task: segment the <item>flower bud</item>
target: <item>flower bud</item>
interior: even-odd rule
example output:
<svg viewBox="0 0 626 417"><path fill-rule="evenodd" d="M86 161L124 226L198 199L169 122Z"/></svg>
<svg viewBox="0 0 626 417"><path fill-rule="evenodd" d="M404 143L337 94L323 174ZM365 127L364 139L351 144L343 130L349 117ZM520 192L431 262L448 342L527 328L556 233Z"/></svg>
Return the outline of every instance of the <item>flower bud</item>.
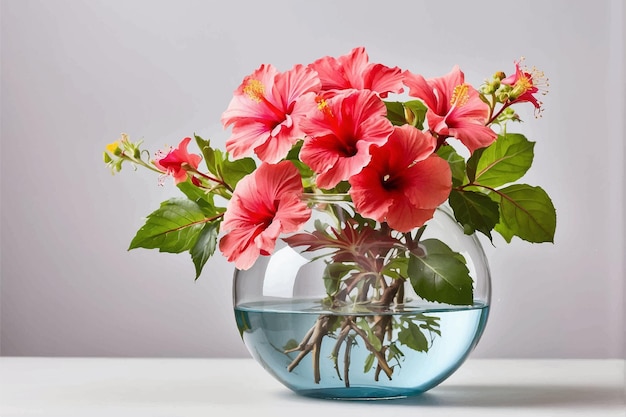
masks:
<svg viewBox="0 0 626 417"><path fill-rule="evenodd" d="M407 123L411 125L414 125L416 119L415 114L411 110L406 107L404 107L404 116Z"/></svg>
<svg viewBox="0 0 626 417"><path fill-rule="evenodd" d="M496 97L499 102L503 103L509 100L510 99L511 87L507 85L503 84L502 83L496 92Z"/></svg>
<svg viewBox="0 0 626 417"><path fill-rule="evenodd" d="M486 83L488 84L483 84L480 88L480 90L483 94L488 95L494 94L495 90L492 84L490 83Z"/></svg>
<svg viewBox="0 0 626 417"><path fill-rule="evenodd" d="M119 145L120 145L120 142L119 141L115 141L107 145L106 146L106 150L110 152L114 155L116 156L120 156L122 153L123 152Z"/></svg>

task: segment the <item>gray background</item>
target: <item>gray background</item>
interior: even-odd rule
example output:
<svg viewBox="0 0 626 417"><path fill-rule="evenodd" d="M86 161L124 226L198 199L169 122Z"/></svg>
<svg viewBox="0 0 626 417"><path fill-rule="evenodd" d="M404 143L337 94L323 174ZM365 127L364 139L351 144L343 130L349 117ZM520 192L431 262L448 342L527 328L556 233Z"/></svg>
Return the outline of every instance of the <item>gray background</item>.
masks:
<svg viewBox="0 0 626 417"><path fill-rule="evenodd" d="M117 0L61 1L6 0L1 2L1 228L0 355L240 357L248 355L235 328L231 307L231 266L221 257L212 258L197 282L188 255L169 255L147 250L125 251L143 217L176 192L170 180L160 188L151 172L127 168L113 178L101 160L103 147L125 131L155 150L197 132L219 145L227 138L218 121L240 80L263 63L274 63L281 71L326 55L339 56L362 44L372 60L409 69L429 77L447 73L454 64L460 64L470 82L477 84L496 70L511 71L513 61L522 55L546 72L551 84L544 117L534 121L530 104L520 112L526 122L518 128L536 143L536 162L524 180L548 190L559 212L556 244L533 245L518 241L506 246L501 239L486 247L493 274L493 305L488 327L473 357L610 358L623 356L624 326L624 38L624 6L622 0L570 1L333 1L163 1Z"/></svg>

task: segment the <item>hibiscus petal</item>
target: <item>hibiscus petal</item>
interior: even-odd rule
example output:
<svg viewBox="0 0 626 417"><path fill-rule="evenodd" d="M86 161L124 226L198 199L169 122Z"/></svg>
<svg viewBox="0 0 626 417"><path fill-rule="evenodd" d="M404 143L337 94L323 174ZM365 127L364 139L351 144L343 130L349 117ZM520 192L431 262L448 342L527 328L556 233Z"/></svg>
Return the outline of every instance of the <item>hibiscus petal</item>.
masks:
<svg viewBox="0 0 626 417"><path fill-rule="evenodd" d="M362 87L361 82L357 77L349 77L352 73L360 74L366 67L368 58L363 47L356 47L348 54L337 58L328 56L318 59L309 65L319 74L323 90L341 90ZM353 78L357 80L358 86L352 84Z"/></svg>
<svg viewBox="0 0 626 417"><path fill-rule="evenodd" d="M255 153L262 161L273 164L277 163L283 159L288 153L297 140L291 133L291 129L284 128L279 131L277 135L269 138L254 149Z"/></svg>
<svg viewBox="0 0 626 417"><path fill-rule="evenodd" d="M367 88L378 93L380 97L384 98L388 97L388 93L403 93L403 79L402 70L398 67L391 68L381 64L373 64L363 73L364 84Z"/></svg>
<svg viewBox="0 0 626 417"><path fill-rule="evenodd" d="M315 105L314 99L315 95L321 88L321 82L316 72L310 68L299 64L294 66L291 70L276 76L275 90L273 94L277 97L281 97L282 105L285 110L293 103L298 101L307 100L307 99Z"/></svg>
<svg viewBox="0 0 626 417"><path fill-rule="evenodd" d="M407 185L404 189L404 194L414 207L422 209L434 209L444 202L448 197L450 193L452 184L451 171L448 162L437 155L432 155L426 159L417 163L404 172L404 180Z"/></svg>
<svg viewBox="0 0 626 417"><path fill-rule="evenodd" d="M254 239L261 231L256 228L250 228L248 229L237 229L225 235L220 239L219 246L221 252L226 258L228 262L234 262L236 267L243 270L248 269L252 266L260 254L259 249L252 243Z"/></svg>
<svg viewBox="0 0 626 417"><path fill-rule="evenodd" d="M388 162L389 167L394 168L401 171L407 168L415 162L425 159L431 155L435 149L436 145L436 140L430 133L425 133L414 127L409 125L403 125L401 126L396 126L388 142L389 146L394 148L393 152L389 152L385 158Z"/></svg>
<svg viewBox="0 0 626 417"><path fill-rule="evenodd" d="M238 269L248 269L260 255L272 253L277 238L281 233L294 231L309 219L310 211L300 197L303 191L301 178L297 169L290 161L283 161L278 164L263 163L251 174L243 178L238 184L228 204L221 228L225 233L220 242L220 249L230 262L234 262Z"/></svg>
<svg viewBox="0 0 626 417"><path fill-rule="evenodd" d="M386 219L389 226L397 231L405 233L423 225L433 217L435 209L421 209L414 207L408 200L402 199L398 199L389 209Z"/></svg>
<svg viewBox="0 0 626 417"><path fill-rule="evenodd" d="M269 130L265 124L253 120L243 123L239 123L234 126L230 138L225 142L226 150L235 158L239 158L250 155L254 150L265 142L270 138Z"/></svg>
<svg viewBox="0 0 626 417"><path fill-rule="evenodd" d="M436 109L432 109L438 114L443 115L447 113L451 105L451 101L456 87L464 84L464 74L456 64L449 73L443 76L429 79L428 82L429 86L434 90L438 100L438 104Z"/></svg>
<svg viewBox="0 0 626 417"><path fill-rule="evenodd" d="M301 194L293 193L286 194L280 199L276 215L275 216L275 221L279 221L281 225L281 229L282 233L290 233L299 230L303 223L309 219L311 215L311 209L302 201Z"/></svg>
<svg viewBox="0 0 626 417"><path fill-rule="evenodd" d="M460 140L468 149L472 153L477 149L488 146L495 141L497 135L490 127L470 121L462 120L456 120L454 126L448 129L450 135Z"/></svg>
<svg viewBox="0 0 626 417"><path fill-rule="evenodd" d="M367 166L358 174L350 179L351 187L349 193L355 205L357 211L364 216L372 218L378 221L384 221L390 206L393 202L394 198L393 194L389 193L382 185L379 172Z"/></svg>
<svg viewBox="0 0 626 417"><path fill-rule="evenodd" d="M421 99L428 108L434 111L438 108L438 98L435 94L433 89L422 75L418 74L414 74L407 70L403 72L404 78L404 83L409 89L409 95Z"/></svg>
<svg viewBox="0 0 626 417"><path fill-rule="evenodd" d="M318 174L316 181L317 186L323 189L329 189L334 187L342 181L346 181L352 176L357 174L369 163L371 156L366 149L370 144L365 143L359 144L358 148L362 148L354 156L348 157L339 157L333 166L325 172Z"/></svg>
<svg viewBox="0 0 626 417"><path fill-rule="evenodd" d="M300 159L316 172L326 172L335 164L338 159L339 155L337 148L340 143L336 136L332 135L315 137L305 140L300 152Z"/></svg>
<svg viewBox="0 0 626 417"><path fill-rule="evenodd" d="M276 241L278 237L282 231L281 223L278 219L274 219L271 224L255 237L254 241L254 245L258 248L260 254L265 256L269 255L273 253Z"/></svg>

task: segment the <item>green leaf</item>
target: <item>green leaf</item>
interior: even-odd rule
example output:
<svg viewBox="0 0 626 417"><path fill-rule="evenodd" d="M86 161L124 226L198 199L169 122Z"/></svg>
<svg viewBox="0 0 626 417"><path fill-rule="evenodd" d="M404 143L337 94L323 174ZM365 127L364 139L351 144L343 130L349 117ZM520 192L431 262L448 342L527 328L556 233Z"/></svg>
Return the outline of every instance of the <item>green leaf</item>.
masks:
<svg viewBox="0 0 626 417"><path fill-rule="evenodd" d="M419 314L415 316L414 320L422 322L419 326L423 329L427 330L431 333L435 333L440 336L441 336L440 326L439 322L440 318L436 316L428 316L423 314Z"/></svg>
<svg viewBox="0 0 626 417"><path fill-rule="evenodd" d="M383 267L381 271L382 275L388 276L394 279L400 279L407 276L408 272L407 273L408 263L408 258L392 257Z"/></svg>
<svg viewBox="0 0 626 417"><path fill-rule="evenodd" d="M337 293L342 278L352 270L355 268L351 265L339 262L333 263L328 263L323 273L323 279L327 294L332 296Z"/></svg>
<svg viewBox="0 0 626 417"><path fill-rule="evenodd" d="M556 228L556 211L548 194L540 187L535 187L525 184L515 184L491 193L490 197L500 204L500 220L494 229L504 237L509 243L514 235L526 241L534 243L553 242Z"/></svg>
<svg viewBox="0 0 626 417"><path fill-rule="evenodd" d="M251 158L243 158L232 161L228 160L228 156L226 153L226 156L221 163L220 170L220 176L233 190L242 178L251 173L256 169L256 162Z"/></svg>
<svg viewBox="0 0 626 417"><path fill-rule="evenodd" d="M454 215L458 222L462 224L464 228L464 232L469 235L477 231L481 232L491 239L491 232L499 221L499 208L498 203L494 201L488 196L482 193L470 191L460 191L452 189L449 198L450 205L454 212Z"/></svg>
<svg viewBox="0 0 626 417"><path fill-rule="evenodd" d="M214 194L205 192L207 191L194 185L188 180L184 182L178 183L177 186L188 198L198 204L202 209L206 217L212 217L225 211L225 209L221 207L216 207L214 204Z"/></svg>
<svg viewBox="0 0 626 417"><path fill-rule="evenodd" d="M203 157L208 170L214 175L218 175L217 162L216 164L215 149L211 148L209 140L205 140L198 135L194 134L195 139L198 147L202 153Z"/></svg>
<svg viewBox="0 0 626 417"><path fill-rule="evenodd" d="M375 359L375 355L372 353L370 353L366 358L364 365L364 369L363 372L366 373L373 369L373 367Z"/></svg>
<svg viewBox="0 0 626 417"><path fill-rule="evenodd" d="M503 136L499 135L496 141L489 146L481 154L476 167L475 177L473 181L478 184L490 187L498 187L515 181L521 178L528 170L532 164L534 156L534 142L530 142L522 134L508 134Z"/></svg>
<svg viewBox="0 0 626 417"><path fill-rule="evenodd" d="M299 171L304 183L305 187L312 184L306 184L314 175L313 170L307 165L300 161L299 157L299 153L304 142L303 140L299 140L290 150L287 155L286 159L291 161L296 167Z"/></svg>
<svg viewBox="0 0 626 417"><path fill-rule="evenodd" d="M441 146L437 152L438 155L449 163L451 169L452 175L452 180L453 186L459 186L463 184L465 180L465 159L457 153L455 149L449 145Z"/></svg>
<svg viewBox="0 0 626 417"><path fill-rule="evenodd" d="M228 153L220 150L211 148L209 141L202 139L199 135L194 135L198 146L201 150L209 172L216 176L227 184L231 189L235 188L237 184L242 178L251 173L256 169L256 164L253 158L243 158L230 161Z"/></svg>
<svg viewBox="0 0 626 417"><path fill-rule="evenodd" d="M220 222L218 221L205 224L205 225L200 232L196 242L190 250L190 254L196 270L196 279L198 279L207 260L214 254L217 244L217 239Z"/></svg>
<svg viewBox="0 0 626 417"><path fill-rule="evenodd" d="M141 248L152 249L158 248L160 252L178 253L192 249L206 220L203 210L198 204L187 199L174 198L163 202L159 208L148 216L144 225L139 230L131 242L129 249Z"/></svg>
<svg viewBox="0 0 626 417"><path fill-rule="evenodd" d="M405 116L403 103L399 102L385 102L387 110L387 117L393 125L403 125L407 123Z"/></svg>
<svg viewBox="0 0 626 417"><path fill-rule="evenodd" d="M295 340L295 339L291 339L287 341L283 347L282 346L283 351L286 351L294 349L298 347L299 345L298 341Z"/></svg>
<svg viewBox="0 0 626 417"><path fill-rule="evenodd" d="M188 180L187 181L181 182L177 184L177 188L191 200L195 202L202 200L208 200L209 196L204 190L194 185Z"/></svg>
<svg viewBox="0 0 626 417"><path fill-rule="evenodd" d="M373 332L371 328L367 322L364 318L360 318L356 323L358 327L365 331L367 335L368 340L372 346L376 351L380 351L382 348L382 344L380 340Z"/></svg>
<svg viewBox="0 0 626 417"><path fill-rule="evenodd" d="M470 183L473 183L475 179L478 164L482 154L486 148L479 148L474 151L468 160L466 164L466 170L468 179Z"/></svg>
<svg viewBox="0 0 626 417"><path fill-rule="evenodd" d="M419 100L412 100L404 103L400 102L385 102L387 110L387 117L393 125L402 125L409 124L421 130L426 117L427 107Z"/></svg>
<svg viewBox="0 0 626 417"><path fill-rule="evenodd" d="M416 351L422 352L426 352L429 348L428 341L426 337L423 333L419 326L411 322L407 322L408 326L399 331L398 336L398 341L402 344Z"/></svg>
<svg viewBox="0 0 626 417"><path fill-rule="evenodd" d="M235 310L235 319L241 338L244 333L252 330L248 313L247 311Z"/></svg>
<svg viewBox="0 0 626 417"><path fill-rule="evenodd" d="M403 352L397 347L396 343L390 343L388 347L388 353L387 358L388 364L391 360L395 360L399 367L401 364L401 359L405 356Z"/></svg>
<svg viewBox="0 0 626 417"><path fill-rule="evenodd" d="M419 243L425 251L425 256L411 255L408 270L411 283L414 289L419 296L429 301L459 305L471 305L473 301L473 281L469 273L464 257L460 254L451 250L446 244L436 239L428 239Z"/></svg>

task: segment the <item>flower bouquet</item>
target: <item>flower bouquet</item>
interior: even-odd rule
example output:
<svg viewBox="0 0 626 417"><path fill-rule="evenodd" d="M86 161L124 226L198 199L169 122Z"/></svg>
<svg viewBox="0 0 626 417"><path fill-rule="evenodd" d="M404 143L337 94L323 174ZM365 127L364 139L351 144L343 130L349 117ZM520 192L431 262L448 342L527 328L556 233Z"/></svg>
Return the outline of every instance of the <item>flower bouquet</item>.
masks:
<svg viewBox="0 0 626 417"><path fill-rule="evenodd" d="M452 362L460 363L474 346L484 326L489 299L489 268L479 267L465 249L457 249L446 233L429 235L440 215L469 238L481 233L493 242L494 230L509 243L515 236L529 242L553 242L557 218L550 198L542 188L518 182L532 165L535 144L519 133L509 132L508 126L521 120L514 108L526 102L533 106L538 117L543 109L539 98L547 85L542 73L516 62L510 76L498 71L477 88L468 83L458 65L444 76L428 79L415 72L371 62L364 48L360 47L341 57L323 57L307 65L298 64L283 72L266 63L244 78L220 120L231 132L223 150L213 147L209 140L193 135L199 154L188 151L192 138L184 138L177 147L150 153L124 135L106 148L103 161L116 173L126 162L156 171L161 184L170 176L184 196L165 201L147 219L130 243L130 249L144 248L173 253L189 252L198 278L208 259L218 251L236 267L235 310L240 332L253 356L289 387L304 394L340 397L373 397L407 395L426 390L443 380L455 367L447 362L425 380L413 381L405 374L419 372L406 364L435 351L444 337L444 317L452 311L475 311L472 328ZM368 390L365 378L378 382L400 379L399 392ZM314 270L313 279L306 275L306 286L316 288L295 303L296 283L308 269ZM282 312L299 324L281 323L294 332L272 331L269 320ZM246 286L258 278L264 281L256 297ZM320 394L314 387L327 381L331 390ZM307 371L297 374L304 360L308 361ZM331 365L330 375L322 363L325 357ZM280 300L291 297L287 309ZM289 286L289 291L275 290L282 285Z"/></svg>

